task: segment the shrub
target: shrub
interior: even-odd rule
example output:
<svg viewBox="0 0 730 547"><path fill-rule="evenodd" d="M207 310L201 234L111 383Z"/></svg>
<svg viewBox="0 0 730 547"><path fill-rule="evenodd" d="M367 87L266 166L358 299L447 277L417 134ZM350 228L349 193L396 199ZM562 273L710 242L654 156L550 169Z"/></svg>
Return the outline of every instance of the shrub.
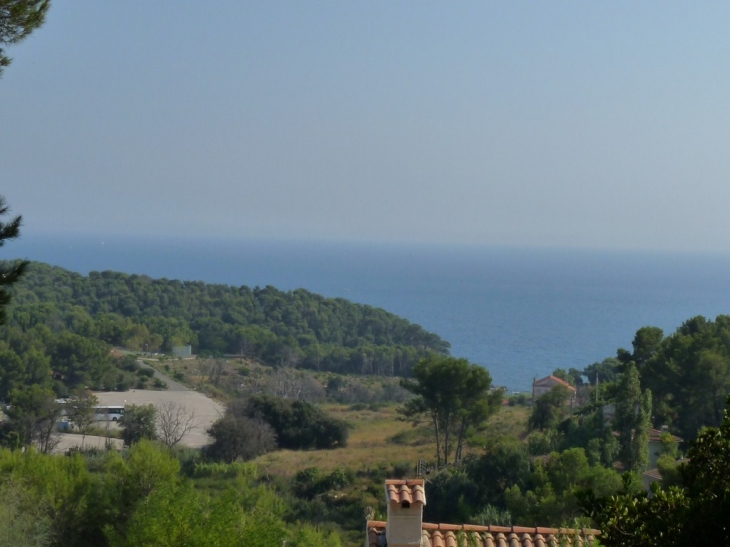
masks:
<svg viewBox="0 0 730 547"><path fill-rule="evenodd" d="M246 416L250 418L260 417L271 426L276 434L278 447L286 449L328 449L346 446L349 433L347 424L328 415L324 411L309 403L302 401L293 401L270 396L256 396L251 398L246 402L240 401L229 406L229 410L232 414Z"/></svg>

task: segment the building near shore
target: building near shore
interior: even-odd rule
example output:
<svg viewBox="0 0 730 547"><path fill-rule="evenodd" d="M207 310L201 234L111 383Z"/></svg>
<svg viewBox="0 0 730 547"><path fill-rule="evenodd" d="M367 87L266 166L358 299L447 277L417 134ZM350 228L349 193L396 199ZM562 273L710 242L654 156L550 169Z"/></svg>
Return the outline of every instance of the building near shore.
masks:
<svg viewBox="0 0 730 547"><path fill-rule="evenodd" d="M571 399L575 398L576 394L576 388L560 378L553 375L551 375L544 378L533 380L532 391L532 398L533 402L538 398L558 386L566 387L571 393Z"/></svg>

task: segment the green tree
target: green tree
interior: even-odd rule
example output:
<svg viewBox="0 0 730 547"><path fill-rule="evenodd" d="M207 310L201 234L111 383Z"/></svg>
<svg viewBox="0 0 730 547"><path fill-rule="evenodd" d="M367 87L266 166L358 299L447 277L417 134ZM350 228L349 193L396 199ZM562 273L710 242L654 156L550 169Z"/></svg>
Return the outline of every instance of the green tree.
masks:
<svg viewBox="0 0 730 547"><path fill-rule="evenodd" d="M19 43L24 39L34 30L43 24L45 16L50 4L50 0L0 0L0 46ZM11 59L5 55L4 50L0 47L0 77L3 71L10 63Z"/></svg>
<svg viewBox="0 0 730 547"><path fill-rule="evenodd" d="M56 402L55 394L50 390L37 385L32 385L11 391L9 398L10 402L7 412L11 422L11 427L15 431L20 444L27 446L35 442L42 453L51 452L58 442L57 423L61 415L61 405Z"/></svg>
<svg viewBox="0 0 730 547"><path fill-rule="evenodd" d="M676 332L665 338L640 371L642 386L651 389L654 400L654 412L657 422L668 425L685 439L693 439L704 425L718 426L722 420L725 399L730 393L730 347L727 342L730 338L730 316L720 315L713 321L698 316L685 321Z"/></svg>
<svg viewBox="0 0 730 547"><path fill-rule="evenodd" d="M542 430L556 427L565 415L566 406L571 394L570 390L566 387L558 384L549 391L538 397L534 404L528 423L529 429L538 429Z"/></svg>
<svg viewBox="0 0 730 547"><path fill-rule="evenodd" d="M664 334L662 329L657 327L648 326L638 329L632 342L633 350L632 359L637 367L640 371L644 366L656 353L659 349L664 338Z"/></svg>
<svg viewBox="0 0 730 547"><path fill-rule="evenodd" d="M626 470L641 472L645 470L649 460L648 447L648 431L651 425L652 400L650 391L645 389L642 393L638 369L630 362L619 383L616 398L616 412L614 420L614 426L617 432L620 447L619 458L623 463Z"/></svg>
<svg viewBox="0 0 730 547"><path fill-rule="evenodd" d="M78 388L73 391L71 396L67 401L65 407L67 417L79 430L82 434L82 449L84 445L86 435L95 418L96 411L96 407L99 403L98 398L91 392L82 388Z"/></svg>
<svg viewBox="0 0 730 547"><path fill-rule="evenodd" d="M705 545L730 545L730 419L730 398L727 399L724 419L720 426L704 429L690 447L687 461L679 467L683 486L658 487L651 498L644 491L638 494L626 488L618 495L613 496L597 495L594 491L581 495L581 504L585 513L591 517L602 531L601 544L610 547L656 547L660 546L677 547L697 544L699 537Z"/></svg>
<svg viewBox="0 0 730 547"><path fill-rule="evenodd" d="M401 385L416 396L405 404L400 410L403 416L415 422L425 415L429 418L436 436L437 462L439 466L448 464L453 452L457 460L461 457L463 444L467 430L471 427L478 427L500 408L502 397L501 390L493 391L491 377L485 368L470 363L465 359L432 355L419 361L413 368L413 380L404 380Z"/></svg>
<svg viewBox="0 0 730 547"><path fill-rule="evenodd" d="M118 423L122 428L122 437L126 446L130 446L144 439L153 440L157 438L156 429L156 409L154 405L127 405L124 410L124 414Z"/></svg>
<svg viewBox="0 0 730 547"><path fill-rule="evenodd" d="M588 378L589 384L595 386L599 383L614 382L618 377L618 371L622 364L618 358L609 357L600 362L594 363L585 368L583 372Z"/></svg>
<svg viewBox="0 0 730 547"><path fill-rule="evenodd" d="M484 367L472 365L469 369L464 391L460 397L460 409L457 415L457 431L458 437L455 455L455 461L461 461L463 457L463 448L470 429L480 427L486 423L488 419L500 409L505 392L501 389L492 389L492 380L490 374Z"/></svg>
<svg viewBox="0 0 730 547"><path fill-rule="evenodd" d="M570 384L571 385L575 385L575 380L574 376L563 368L558 368L553 371L552 375L557 377ZM576 369L571 369L572 372Z"/></svg>
<svg viewBox="0 0 730 547"><path fill-rule="evenodd" d="M11 299L11 295L10 288L18 281L25 271L28 263L27 261L17 261L11 264L6 263L0 266L0 325L5 324L7 317L6 312L6 308ZM4 222L0 221L0 248L9 240L17 238L20 234L20 227L22 223L22 216L16 216L8 222ZM0 0L0 44L7 43L3 41L3 36L5 32L3 21L4 1ZM4 197L0 195L0 218L9 212L9 207ZM9 61L4 55L0 47L0 74L1 76L3 66L7 66ZM9 2L14 5L17 2Z"/></svg>
<svg viewBox="0 0 730 547"><path fill-rule="evenodd" d="M0 401L5 400L13 389L21 387L25 384L26 374L25 366L21 357L16 352L11 349L4 349L0 351Z"/></svg>
<svg viewBox="0 0 730 547"><path fill-rule="evenodd" d="M515 485L524 487L530 472L530 463L527 451L524 443L508 438L489 439L483 454L478 458L468 460L465 465L470 478L480 487L481 491L480 503L501 507L505 506L504 494L507 489Z"/></svg>

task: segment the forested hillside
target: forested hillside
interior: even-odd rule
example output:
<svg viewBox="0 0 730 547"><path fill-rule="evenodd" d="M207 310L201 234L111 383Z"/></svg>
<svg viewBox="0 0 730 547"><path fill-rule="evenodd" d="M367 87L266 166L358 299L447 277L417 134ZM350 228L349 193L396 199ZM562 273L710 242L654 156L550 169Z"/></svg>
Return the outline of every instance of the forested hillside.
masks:
<svg viewBox="0 0 730 547"><path fill-rule="evenodd" d="M50 335L63 333L136 351L169 352L173 346L191 344L195 353L236 354L274 366L291 365L314 369L363 374L408 375L414 363L428 352L448 353L449 344L421 327L381 309L337 299L325 298L302 289L284 292L273 287L255 288L151 278L114 272L92 272L86 276L46 264L32 263L16 287L4 338L13 349L24 350L34 343L17 341L28 336L48 341Z"/></svg>

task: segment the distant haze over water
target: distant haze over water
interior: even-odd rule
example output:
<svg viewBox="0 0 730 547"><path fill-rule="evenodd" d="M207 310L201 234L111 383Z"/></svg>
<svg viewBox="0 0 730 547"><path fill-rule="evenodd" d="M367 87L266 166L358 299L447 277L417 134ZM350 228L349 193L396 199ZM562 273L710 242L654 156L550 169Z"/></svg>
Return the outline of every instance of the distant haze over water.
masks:
<svg viewBox="0 0 730 547"><path fill-rule="evenodd" d="M186 240L25 237L4 247L3 258L25 258L48 263L86 274L90 271L112 270L166 278L252 286L272 285L283 290L302 288L331 297L340 297L385 309L433 331L452 344L451 354L488 367L496 384L513 390L529 390L533 377L545 376L558 367L579 369L614 354L618 347L630 348L635 330L646 325L658 326L670 334L685 320L698 314L714 319L717 314L730 313L730 256L720 255L595 251L314 243Z"/></svg>

